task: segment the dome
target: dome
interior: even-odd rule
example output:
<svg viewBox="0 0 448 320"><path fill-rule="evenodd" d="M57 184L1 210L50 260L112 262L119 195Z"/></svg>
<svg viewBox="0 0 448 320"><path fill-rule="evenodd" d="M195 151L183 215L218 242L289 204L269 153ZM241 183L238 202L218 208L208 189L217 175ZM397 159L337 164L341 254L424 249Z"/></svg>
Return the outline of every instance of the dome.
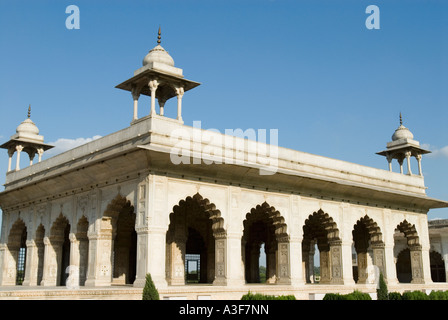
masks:
<svg viewBox="0 0 448 320"><path fill-rule="evenodd" d="M414 137L410 130L401 124L399 124L401 125L397 128L392 136L392 141L394 141L402 139L413 139Z"/></svg>
<svg viewBox="0 0 448 320"><path fill-rule="evenodd" d="M145 57L143 60L143 66L144 66L150 63L155 62L163 64L174 67L174 61L173 59L163 47L159 44L151 50L149 52Z"/></svg>
<svg viewBox="0 0 448 320"><path fill-rule="evenodd" d="M24 134L27 135L39 135L39 130L32 120L29 118L28 118L25 120L17 127L16 132L20 135Z"/></svg>

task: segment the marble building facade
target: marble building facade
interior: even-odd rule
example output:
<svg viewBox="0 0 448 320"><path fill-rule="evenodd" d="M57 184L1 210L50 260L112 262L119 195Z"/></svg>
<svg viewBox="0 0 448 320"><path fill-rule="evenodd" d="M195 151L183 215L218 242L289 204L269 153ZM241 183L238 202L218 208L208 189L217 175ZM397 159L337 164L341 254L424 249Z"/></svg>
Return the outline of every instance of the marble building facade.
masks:
<svg viewBox="0 0 448 320"><path fill-rule="evenodd" d="M409 287L427 289L443 278L432 279L431 254L434 246L430 240L427 213L430 209L448 206L447 202L427 197L420 157L426 153L401 121L386 149L378 154L385 155L389 163L395 158L400 164L401 172L387 171L266 144L184 125L182 118L183 95L200 84L184 78L182 69L175 67L173 61L160 42L144 57L143 66L117 88L130 92L133 104L131 125L119 131L24 168L11 168L14 154L18 157L26 144L29 155L51 147L43 143L43 138L29 117L3 147L9 151L9 166L4 191L0 193L0 204L3 214L0 244L0 287L18 286L42 289L63 286L76 289L120 287L142 288L148 272L163 296L233 298L232 293L246 292L254 287L266 292L286 291L301 297L317 290L331 292L358 289L375 292L372 275L383 274L389 286L399 291ZM148 116L138 118L139 98L145 95L152 99ZM164 103L171 98L177 99L177 118L164 117ZM260 250L264 250L266 261L266 285L260 287ZM320 274L319 288L315 283L315 254L319 254ZM410 169L410 157L417 158L419 167L415 175ZM195 266L196 273L189 273L190 264ZM404 159L408 169L406 174L403 169ZM446 262L446 249L441 259Z"/></svg>

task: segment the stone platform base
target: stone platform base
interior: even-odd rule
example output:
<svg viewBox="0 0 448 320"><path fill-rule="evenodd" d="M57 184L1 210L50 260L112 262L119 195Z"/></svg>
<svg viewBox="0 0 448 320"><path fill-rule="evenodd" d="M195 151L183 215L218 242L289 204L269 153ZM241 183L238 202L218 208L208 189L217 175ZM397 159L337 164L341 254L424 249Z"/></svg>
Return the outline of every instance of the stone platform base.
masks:
<svg viewBox="0 0 448 320"><path fill-rule="evenodd" d="M326 293L339 293L344 294L352 292L356 290L369 293L372 297L372 299L376 299L376 289L375 285L326 285L312 284L293 287L294 286L269 285L256 284L236 287L204 285L172 286L166 288L158 289L160 298L166 300L240 300L243 295L249 292L256 293L262 293L272 295L294 295L296 299L305 300L319 300L323 298ZM68 289L64 287L32 287L12 286L10 287L0 287L0 300L141 300L143 289L130 286L118 286L95 288L81 287L78 289ZM448 290L448 283L433 283L431 284L408 284L388 285L389 292L399 292L419 290L425 291L428 293L434 290Z"/></svg>

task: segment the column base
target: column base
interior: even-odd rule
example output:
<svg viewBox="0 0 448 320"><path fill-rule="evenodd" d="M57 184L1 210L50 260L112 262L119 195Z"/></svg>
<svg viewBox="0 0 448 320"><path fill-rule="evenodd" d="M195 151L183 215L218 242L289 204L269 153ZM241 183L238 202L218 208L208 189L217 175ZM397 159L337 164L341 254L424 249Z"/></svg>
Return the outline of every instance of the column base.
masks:
<svg viewBox="0 0 448 320"><path fill-rule="evenodd" d="M213 285L216 286L226 286L227 284L227 279L225 278L215 278L214 282L213 280Z"/></svg>
<svg viewBox="0 0 448 320"><path fill-rule="evenodd" d="M85 285L85 287L102 287L111 286L111 283L109 279L109 281L105 280L92 279L90 280L86 280Z"/></svg>

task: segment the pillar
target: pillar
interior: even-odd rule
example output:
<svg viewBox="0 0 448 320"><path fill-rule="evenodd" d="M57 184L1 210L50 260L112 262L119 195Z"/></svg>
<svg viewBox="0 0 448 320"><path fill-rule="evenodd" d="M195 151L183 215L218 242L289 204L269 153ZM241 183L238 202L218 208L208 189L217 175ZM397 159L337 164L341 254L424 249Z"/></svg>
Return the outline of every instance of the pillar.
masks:
<svg viewBox="0 0 448 320"><path fill-rule="evenodd" d="M133 121L137 120L138 118L138 100L140 96L140 92L138 90L135 86L133 86L131 91L133 99Z"/></svg>
<svg viewBox="0 0 448 320"><path fill-rule="evenodd" d="M176 87L177 101L177 119L178 121L182 121L181 110L182 112L182 98L184 94L184 88L182 87L178 87L177 89Z"/></svg>
<svg viewBox="0 0 448 320"><path fill-rule="evenodd" d="M15 149L11 148L9 149L8 150L8 158L9 156L8 163L8 172L10 172L11 171L12 161L13 154L15 153Z"/></svg>
<svg viewBox="0 0 448 320"><path fill-rule="evenodd" d="M311 243L306 245L306 247L310 250L303 250L302 253L302 262L305 280L305 283L315 283L314 267L314 263L315 247L314 241L311 241Z"/></svg>
<svg viewBox="0 0 448 320"><path fill-rule="evenodd" d="M393 159L391 155L389 154L386 155L386 156L388 163L389 171L392 172L392 161Z"/></svg>
<svg viewBox="0 0 448 320"><path fill-rule="evenodd" d="M214 234L215 240L215 278L212 285L227 285L227 268L226 264L227 250L226 251L227 243L226 234L224 233Z"/></svg>
<svg viewBox="0 0 448 320"><path fill-rule="evenodd" d="M74 233L69 233L70 247L70 257L69 270L66 271L62 270L62 272L68 272L68 277L66 281L66 286L70 289L75 289L79 288L79 277L80 271L79 273L80 265L80 242Z"/></svg>
<svg viewBox="0 0 448 320"><path fill-rule="evenodd" d="M23 151L23 146L21 145L17 145L16 148L17 153L16 164L15 170L20 170L20 156L22 149Z"/></svg>
<svg viewBox="0 0 448 320"><path fill-rule="evenodd" d="M149 81L148 85L150 89L151 93L151 107L150 116L152 116L156 114L155 103L156 95L156 91L158 87L159 83L156 79Z"/></svg>
<svg viewBox="0 0 448 320"><path fill-rule="evenodd" d="M112 279L112 252L113 248L112 231L112 218L103 216L100 223L101 224L99 233L93 234L88 234L89 247L88 256L88 263L87 278L84 286L110 286Z"/></svg>
<svg viewBox="0 0 448 320"><path fill-rule="evenodd" d="M164 116L164 106L166 102L167 101L160 98L158 100L160 109L160 113L158 113L162 116Z"/></svg>
<svg viewBox="0 0 448 320"><path fill-rule="evenodd" d="M416 157L418 164L418 174L421 176L423 176L421 162L422 156L423 155L420 154L416 155Z"/></svg>
<svg viewBox="0 0 448 320"><path fill-rule="evenodd" d="M413 246L409 246L411 259L411 265L412 279L411 283L424 283L423 265L422 256L422 249L421 245L411 245Z"/></svg>
<svg viewBox="0 0 448 320"><path fill-rule="evenodd" d="M410 157L411 159L411 152L409 151L405 153L405 158L406 156L408 170L407 174L410 175L412 175L411 166Z"/></svg>
<svg viewBox="0 0 448 320"><path fill-rule="evenodd" d="M228 250L226 250L226 275L227 285L236 287L237 286L244 285L245 281L244 267L245 255L245 241L242 241L242 232L238 232L232 233L227 232L226 242Z"/></svg>
<svg viewBox="0 0 448 320"><path fill-rule="evenodd" d="M44 149L43 148L39 148L37 149L38 157L38 162L41 162L43 153L44 153Z"/></svg>
<svg viewBox="0 0 448 320"><path fill-rule="evenodd" d="M400 168L400 173L403 174L403 159L398 159L398 161Z"/></svg>
<svg viewBox="0 0 448 320"><path fill-rule="evenodd" d="M378 244L372 244L373 254L373 265L377 267L379 272L383 274L383 278L387 283L387 276L385 260L385 245L382 243Z"/></svg>
<svg viewBox="0 0 448 320"><path fill-rule="evenodd" d="M19 249L11 248L9 245L4 244L0 247L0 251L2 254L2 265L1 286L14 286L16 283L17 267L16 260L17 262L18 253Z"/></svg>
<svg viewBox="0 0 448 320"><path fill-rule="evenodd" d="M167 244L167 248L168 252L167 259L170 260L166 262L169 266L169 275L168 284L173 285L185 285L185 267L184 260L185 262L186 242L186 238L182 237L175 237L171 242Z"/></svg>
<svg viewBox="0 0 448 320"><path fill-rule="evenodd" d="M165 257L167 248L166 247L166 229L153 227L142 227L136 229L137 233L137 254L136 277L133 285L136 287L144 287L146 274L149 272L154 283L158 288L167 286Z"/></svg>
<svg viewBox="0 0 448 320"><path fill-rule="evenodd" d="M30 162L30 166L33 165L33 160L35 156L36 152L37 151L31 151L29 154Z"/></svg>
<svg viewBox="0 0 448 320"><path fill-rule="evenodd" d="M24 280L22 284L24 286L37 286L38 272L38 246L34 240L26 240L26 258L25 275Z"/></svg>
<svg viewBox="0 0 448 320"><path fill-rule="evenodd" d="M396 267L396 259L394 255L394 245L393 238L391 243L385 243L384 252L385 259L384 263L385 267L385 271L383 275L387 283L387 284L391 284L394 285L399 283L397 278Z"/></svg>
<svg viewBox="0 0 448 320"><path fill-rule="evenodd" d="M56 241L51 241L49 237L44 237L44 247L45 245L44 254L44 260L42 280L40 286L57 286L58 270L58 247L60 244Z"/></svg>
<svg viewBox="0 0 448 320"><path fill-rule="evenodd" d="M318 245L320 257L320 268L321 278L320 283L325 284L329 284L331 279L330 254L330 249L328 245Z"/></svg>
<svg viewBox="0 0 448 320"><path fill-rule="evenodd" d="M344 278L346 279L350 278L347 274L343 274L343 252L342 240L332 240L329 244L330 248L329 255L331 271L331 284L344 284ZM350 252L349 256L350 260L350 267L352 263L351 260L351 244L344 246L345 255L344 256L347 257L347 252ZM347 264L347 259L345 259L344 263ZM353 276L351 276L351 279L353 282ZM350 268L344 268L347 269L352 269ZM348 251L347 249L348 246Z"/></svg>
<svg viewBox="0 0 448 320"><path fill-rule="evenodd" d="M276 284L291 284L290 267L290 250L289 241L286 239L278 240L277 259L277 279Z"/></svg>
<svg viewBox="0 0 448 320"><path fill-rule="evenodd" d="M367 252L365 251L363 252L357 252L358 273L358 279L357 283L360 284L365 284L367 280L368 276L367 261Z"/></svg>
<svg viewBox="0 0 448 320"><path fill-rule="evenodd" d="M294 257L294 260L300 263L291 263L290 259L290 277L291 285L302 285L306 283L303 272L304 270L301 262L302 260L302 240L303 236L301 237L291 237L289 243L289 249L290 257Z"/></svg>

